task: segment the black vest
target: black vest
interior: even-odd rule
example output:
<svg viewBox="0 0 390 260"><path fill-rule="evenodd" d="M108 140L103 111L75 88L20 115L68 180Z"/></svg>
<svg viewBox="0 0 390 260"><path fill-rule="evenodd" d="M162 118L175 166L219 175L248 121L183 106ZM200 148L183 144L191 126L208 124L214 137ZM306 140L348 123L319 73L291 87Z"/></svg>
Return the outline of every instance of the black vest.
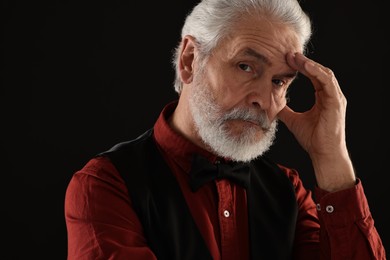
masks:
<svg viewBox="0 0 390 260"><path fill-rule="evenodd" d="M159 151L153 139L153 130L152 128L136 139L126 142L119 143L107 151L100 154L102 156L108 156L125 182L134 208L142 224L148 244L159 260L203 260L212 259L210 253L190 212L178 183ZM248 201L248 217L250 241L250 259L281 260L291 259L297 215L297 204L293 185L283 171L275 164L264 158L260 158L251 162L251 184L247 191Z"/></svg>

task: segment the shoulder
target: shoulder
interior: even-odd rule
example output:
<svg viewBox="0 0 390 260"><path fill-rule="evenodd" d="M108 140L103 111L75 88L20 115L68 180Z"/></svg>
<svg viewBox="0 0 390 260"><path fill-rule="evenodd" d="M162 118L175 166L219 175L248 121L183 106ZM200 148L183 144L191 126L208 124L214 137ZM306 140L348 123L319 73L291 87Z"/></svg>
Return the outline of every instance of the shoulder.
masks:
<svg viewBox="0 0 390 260"><path fill-rule="evenodd" d="M94 186L99 186L104 183L117 185L123 182L116 168L108 157L103 156L99 156L91 159L80 169L75 172L71 178L67 189L73 189L86 190L90 189Z"/></svg>
<svg viewBox="0 0 390 260"><path fill-rule="evenodd" d="M151 128L146 131L134 139L118 143L111 147L110 149L99 154L97 156L105 155L114 153L115 152L124 152L132 149L135 147L139 148L137 147L144 145L147 141L152 139L153 135L153 128Z"/></svg>

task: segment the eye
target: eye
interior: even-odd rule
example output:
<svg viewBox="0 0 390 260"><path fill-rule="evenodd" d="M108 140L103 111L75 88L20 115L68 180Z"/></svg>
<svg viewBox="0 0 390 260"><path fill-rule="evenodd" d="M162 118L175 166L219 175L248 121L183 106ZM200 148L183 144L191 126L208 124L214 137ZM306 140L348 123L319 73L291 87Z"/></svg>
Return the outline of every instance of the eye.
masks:
<svg viewBox="0 0 390 260"><path fill-rule="evenodd" d="M286 82L282 80L278 79L274 79L272 80L273 84L274 84L278 87L282 87L286 85Z"/></svg>
<svg viewBox="0 0 390 260"><path fill-rule="evenodd" d="M246 72L251 72L252 70L252 69L249 65L242 63L240 65L239 63L239 68Z"/></svg>

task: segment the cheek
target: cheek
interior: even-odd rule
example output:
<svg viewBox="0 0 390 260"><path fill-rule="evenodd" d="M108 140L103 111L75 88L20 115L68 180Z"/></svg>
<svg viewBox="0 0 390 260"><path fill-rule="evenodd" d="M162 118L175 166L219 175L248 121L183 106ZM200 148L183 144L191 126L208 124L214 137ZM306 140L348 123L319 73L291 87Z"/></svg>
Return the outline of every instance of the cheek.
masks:
<svg viewBox="0 0 390 260"><path fill-rule="evenodd" d="M218 100L220 104L221 105L227 108L230 108L243 100L247 94L245 90L242 86L238 85L234 82L231 82L227 80L222 80L217 82L216 81L216 85L214 85L214 90L215 96Z"/></svg>
<svg viewBox="0 0 390 260"><path fill-rule="evenodd" d="M275 97L274 98L274 102L272 107L271 114L270 113L271 118L277 117L275 116L286 106L287 102L286 96L284 94L283 96Z"/></svg>
<svg viewBox="0 0 390 260"><path fill-rule="evenodd" d="M277 109L281 110L286 106L287 102L287 98L285 94L285 92L283 95L276 100L276 103Z"/></svg>
<svg viewBox="0 0 390 260"><path fill-rule="evenodd" d="M287 104L287 99L286 92L284 92L283 96L278 99L277 103L280 108L281 111Z"/></svg>
<svg viewBox="0 0 390 260"><path fill-rule="evenodd" d="M282 90L276 94L275 93L274 99L277 109L283 109L283 107L285 107L287 103L287 89L284 89Z"/></svg>

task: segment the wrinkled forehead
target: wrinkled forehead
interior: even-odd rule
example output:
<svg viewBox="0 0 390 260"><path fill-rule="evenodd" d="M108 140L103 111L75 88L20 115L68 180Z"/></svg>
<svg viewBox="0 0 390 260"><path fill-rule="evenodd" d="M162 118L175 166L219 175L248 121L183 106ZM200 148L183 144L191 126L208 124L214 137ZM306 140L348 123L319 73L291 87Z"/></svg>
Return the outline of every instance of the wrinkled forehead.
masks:
<svg viewBox="0 0 390 260"><path fill-rule="evenodd" d="M270 41L274 41L274 45L280 45L279 48L288 48L293 49L297 52L303 52L304 47L304 43L298 33L292 25L282 22L281 20L271 16L262 14L263 15L249 15L238 18L229 31L228 36L232 41L232 38L246 37L248 38L252 37L255 41L255 38L266 42Z"/></svg>
<svg viewBox="0 0 390 260"><path fill-rule="evenodd" d="M224 56L227 58L231 58L249 49L259 53L275 61L284 62L286 54L289 52L303 52L303 46L296 32L290 26L274 20L263 18L255 17L253 18L246 18L240 19L238 23L230 30L228 35L225 39L221 41L216 51L219 52L224 52Z"/></svg>

